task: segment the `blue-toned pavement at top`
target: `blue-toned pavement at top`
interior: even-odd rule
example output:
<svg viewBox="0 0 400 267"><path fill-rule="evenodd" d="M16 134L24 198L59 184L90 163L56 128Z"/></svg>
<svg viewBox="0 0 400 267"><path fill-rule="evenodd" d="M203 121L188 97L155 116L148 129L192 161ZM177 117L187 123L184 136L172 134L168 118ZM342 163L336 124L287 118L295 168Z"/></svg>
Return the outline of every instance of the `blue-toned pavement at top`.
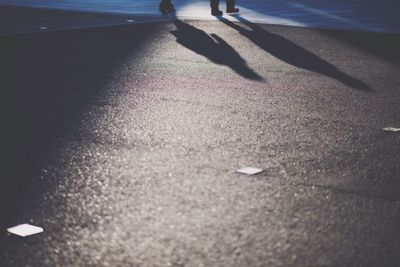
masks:
<svg viewBox="0 0 400 267"><path fill-rule="evenodd" d="M237 5L241 10L241 16L252 22L259 23L305 27L353 30L379 32L400 33L400 19L399 12L400 2L392 0L375 1L369 0L342 0L322 1L300 0L293 1L287 0L273 1L261 0L237 0ZM135 22L148 22L150 17L155 21L175 18L160 15L158 9L159 1L131 0L0 0L0 5L5 5L57 9L72 11L80 11L100 13L107 13L130 15L148 15L147 19L138 18ZM191 0L174 0L174 4L177 10L176 17L186 19L193 19L216 20L210 15L209 2L205 0L201 1ZM225 3L221 0L221 9L225 10ZM234 17L223 15L234 22Z"/></svg>

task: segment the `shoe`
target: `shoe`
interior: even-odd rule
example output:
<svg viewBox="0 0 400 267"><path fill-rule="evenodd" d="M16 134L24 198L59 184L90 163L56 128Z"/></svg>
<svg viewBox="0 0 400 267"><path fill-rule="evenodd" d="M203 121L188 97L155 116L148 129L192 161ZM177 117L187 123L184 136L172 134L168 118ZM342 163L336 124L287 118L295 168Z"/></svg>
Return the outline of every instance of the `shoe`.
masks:
<svg viewBox="0 0 400 267"><path fill-rule="evenodd" d="M218 10L212 10L211 13L212 16L222 16L223 14L223 12L217 9Z"/></svg>
<svg viewBox="0 0 400 267"><path fill-rule="evenodd" d="M238 8L230 8L225 11L228 13L237 13L241 10Z"/></svg>

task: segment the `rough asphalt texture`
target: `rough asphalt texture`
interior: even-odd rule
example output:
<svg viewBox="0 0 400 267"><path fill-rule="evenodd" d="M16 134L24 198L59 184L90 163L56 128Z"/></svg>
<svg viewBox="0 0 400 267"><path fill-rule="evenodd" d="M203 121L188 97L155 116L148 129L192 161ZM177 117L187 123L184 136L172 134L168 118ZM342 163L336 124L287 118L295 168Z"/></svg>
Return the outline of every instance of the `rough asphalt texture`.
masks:
<svg viewBox="0 0 400 267"><path fill-rule="evenodd" d="M399 36L350 32L327 31L243 23L183 21L178 22L8 36L0 38L1 105L4 110L2 157L1 204L0 266L400 266L400 135L381 131L386 126L400 127L400 83ZM26 222L43 227L46 232L27 238L20 238L6 234L6 228ZM265 173L254 176L236 175L235 170L247 166L265 168Z"/></svg>

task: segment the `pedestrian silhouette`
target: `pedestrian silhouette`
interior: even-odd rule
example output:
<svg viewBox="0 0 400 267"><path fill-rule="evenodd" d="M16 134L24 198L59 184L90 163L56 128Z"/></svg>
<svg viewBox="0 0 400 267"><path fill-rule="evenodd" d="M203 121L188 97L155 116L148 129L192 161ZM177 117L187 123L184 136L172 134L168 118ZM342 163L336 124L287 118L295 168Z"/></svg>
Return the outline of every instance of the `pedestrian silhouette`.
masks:
<svg viewBox="0 0 400 267"><path fill-rule="evenodd" d="M219 36L215 34L208 35L207 33L193 26L178 20L175 23L177 30L170 32L175 36L178 43L185 47L217 64L227 66L244 78L252 80L263 81L263 78L253 71L247 64L245 60L241 57L237 51Z"/></svg>
<svg viewBox="0 0 400 267"><path fill-rule="evenodd" d="M293 66L314 72L335 79L344 84L355 89L366 91L371 91L367 84L343 72L335 66L313 53L285 38L275 33L270 32L263 28L249 21L238 15L232 15L238 20L246 25L251 29L247 29L222 17L219 18L220 21L231 27L250 40L256 45L268 53L281 60Z"/></svg>
<svg viewBox="0 0 400 267"><path fill-rule="evenodd" d="M174 6L171 1L172 0L161 0L159 7L160 12L163 14L165 14L175 12L175 10Z"/></svg>
<svg viewBox="0 0 400 267"><path fill-rule="evenodd" d="M220 16L224 13L223 12L219 10L219 0L210 0L211 12L212 15L215 16ZM236 8L235 7L235 0L225 0L226 2L226 12L229 13L238 13L240 9Z"/></svg>

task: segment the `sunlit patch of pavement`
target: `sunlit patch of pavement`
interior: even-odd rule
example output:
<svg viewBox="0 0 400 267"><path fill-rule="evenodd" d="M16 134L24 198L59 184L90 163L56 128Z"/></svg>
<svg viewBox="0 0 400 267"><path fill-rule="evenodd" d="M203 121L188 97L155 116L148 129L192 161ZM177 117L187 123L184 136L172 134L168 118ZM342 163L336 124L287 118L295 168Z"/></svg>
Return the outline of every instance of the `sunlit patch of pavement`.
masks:
<svg viewBox="0 0 400 267"><path fill-rule="evenodd" d="M396 12L400 4L392 2L354 1L346 1L338 0L321 3L310 3L304 0L292 1L276 1L270 2L250 0L237 1L241 16L254 23L317 28L352 30L374 32L400 33L400 19ZM179 19L215 20L219 19L210 15L209 1L187 0L173 0L176 10L176 14L161 15L158 9L159 0L147 1L142 0L136 1L120 0L116 1L102 0L85 1L79 0L48 1L42 0L33 1L27 0L0 0L0 5L22 7L80 12L87 12L102 15L128 15L135 18L133 23L145 23ZM83 21L81 27L108 26L106 25L124 24L124 22L118 21L109 22L106 18L103 22L99 21L94 25ZM60 21L59 26L53 29L63 29L68 28L69 20L64 20L64 27ZM231 21L237 21L228 14L224 14L225 18ZM221 10L225 10L225 3L221 2ZM63 20L58 18L55 20Z"/></svg>

